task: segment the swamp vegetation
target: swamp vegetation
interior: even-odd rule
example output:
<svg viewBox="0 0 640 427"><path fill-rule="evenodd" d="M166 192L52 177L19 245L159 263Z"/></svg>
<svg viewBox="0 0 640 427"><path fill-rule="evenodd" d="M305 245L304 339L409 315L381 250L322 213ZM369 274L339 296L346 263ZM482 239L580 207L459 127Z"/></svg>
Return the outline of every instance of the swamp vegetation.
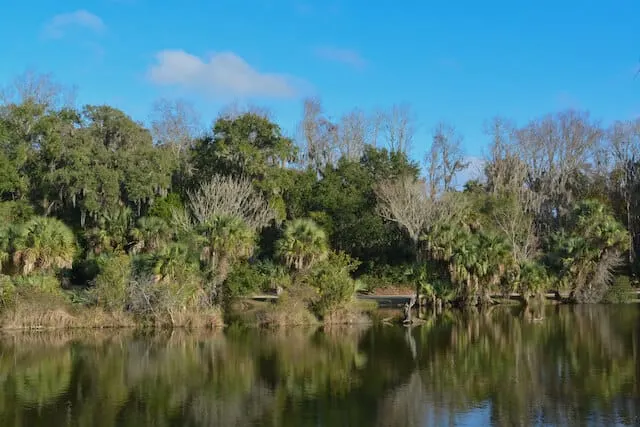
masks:
<svg viewBox="0 0 640 427"><path fill-rule="evenodd" d="M565 292L572 303L619 302L630 299L637 276L640 245L640 121L616 122L604 128L585 111L561 111L518 126L500 117L487 124L487 155L474 180L459 182L472 166L461 148L461 137L450 124L436 124L430 141L415 141L415 118L407 105L369 114L357 108L336 120L328 119L319 100L306 100L297 134L289 138L267 112L254 108L229 108L203 132L195 112L183 101L159 102L146 126L110 105L75 106L63 100L61 87L48 76L26 74L7 86L0 109L0 327L65 327L150 325L217 326L240 302L239 297L259 293L278 293L278 302L256 312L255 322L262 324L357 323L361 309L353 295L391 285L409 287L431 304L492 305L494 296L518 293L526 303L549 291Z"/></svg>

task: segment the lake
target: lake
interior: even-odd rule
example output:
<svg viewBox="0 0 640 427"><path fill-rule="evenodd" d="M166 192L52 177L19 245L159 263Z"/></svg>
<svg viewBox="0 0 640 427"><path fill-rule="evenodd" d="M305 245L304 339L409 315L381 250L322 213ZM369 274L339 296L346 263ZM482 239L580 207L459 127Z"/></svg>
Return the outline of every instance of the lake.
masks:
<svg viewBox="0 0 640 427"><path fill-rule="evenodd" d="M271 331L231 327L223 332L157 332L109 331L6 333L0 337L0 427L78 426L296 426L368 426L497 425L640 425L640 305L596 306L551 306L534 313L511 307L497 307L485 312L446 312L438 316L427 315L424 324L410 328L394 325L331 328L326 330L294 329Z"/></svg>

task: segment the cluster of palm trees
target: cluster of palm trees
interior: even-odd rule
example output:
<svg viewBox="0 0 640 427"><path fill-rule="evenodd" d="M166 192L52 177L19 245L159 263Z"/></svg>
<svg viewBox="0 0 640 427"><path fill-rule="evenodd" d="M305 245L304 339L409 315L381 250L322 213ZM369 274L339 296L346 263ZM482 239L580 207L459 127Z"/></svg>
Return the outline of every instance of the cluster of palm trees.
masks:
<svg viewBox="0 0 640 427"><path fill-rule="evenodd" d="M0 273L28 275L35 272L41 272L46 273L65 268L70 268L77 252L77 245L75 236L71 229L58 219L45 217L35 217L20 225L5 225L0 228Z"/></svg>

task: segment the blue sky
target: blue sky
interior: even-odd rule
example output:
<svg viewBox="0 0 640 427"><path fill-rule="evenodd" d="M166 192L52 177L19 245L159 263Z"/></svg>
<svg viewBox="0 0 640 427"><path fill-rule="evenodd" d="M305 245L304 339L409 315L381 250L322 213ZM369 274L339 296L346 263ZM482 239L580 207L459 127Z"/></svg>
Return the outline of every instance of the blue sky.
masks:
<svg viewBox="0 0 640 427"><path fill-rule="evenodd" d="M539 115L567 108L587 109L604 121L640 117L640 79L633 76L640 64L640 4L637 0L581 1L430 1L378 2L358 0L186 0L182 2L165 0L37 0L27 1L7 0L0 21L0 51L3 55L0 79L4 83L27 68L53 73L59 81L78 85L80 103L113 104L140 120L148 119L151 103L159 97L182 97L192 100L208 123L221 106L237 98L270 107L284 128L291 132L300 116L302 96L320 95L329 113L336 117L355 106L367 109L403 102L411 102L420 122L413 155L420 156L428 143L430 131L438 120L450 121L464 134L467 153L479 157L488 139L482 133L483 122L498 113L522 123Z"/></svg>

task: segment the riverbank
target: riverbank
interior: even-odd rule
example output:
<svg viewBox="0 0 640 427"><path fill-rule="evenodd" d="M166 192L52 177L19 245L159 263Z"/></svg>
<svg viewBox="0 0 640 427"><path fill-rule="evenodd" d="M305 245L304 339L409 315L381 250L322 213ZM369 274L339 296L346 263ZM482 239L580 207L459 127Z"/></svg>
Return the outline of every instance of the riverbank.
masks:
<svg viewBox="0 0 640 427"><path fill-rule="evenodd" d="M361 325L391 321L400 323L402 319L402 307L415 296L410 294L399 295L385 294L366 294L358 293L352 302L320 318L312 313L302 302L291 300L279 302L277 295L256 295L238 299L228 305L227 310L215 309L204 312L177 312L155 319L140 319L131 314L120 311L109 311L99 307L89 307L77 304L56 304L50 307L39 301L23 301L0 312L0 331L43 330L120 329L221 329L234 324L257 328L345 325ZM496 302L498 306L516 305L520 303L520 295L515 293L506 298L496 296ZM549 293L545 295L544 305L566 304L566 300L558 300L556 293ZM636 298L630 299L627 303L640 303L640 291L635 290Z"/></svg>

